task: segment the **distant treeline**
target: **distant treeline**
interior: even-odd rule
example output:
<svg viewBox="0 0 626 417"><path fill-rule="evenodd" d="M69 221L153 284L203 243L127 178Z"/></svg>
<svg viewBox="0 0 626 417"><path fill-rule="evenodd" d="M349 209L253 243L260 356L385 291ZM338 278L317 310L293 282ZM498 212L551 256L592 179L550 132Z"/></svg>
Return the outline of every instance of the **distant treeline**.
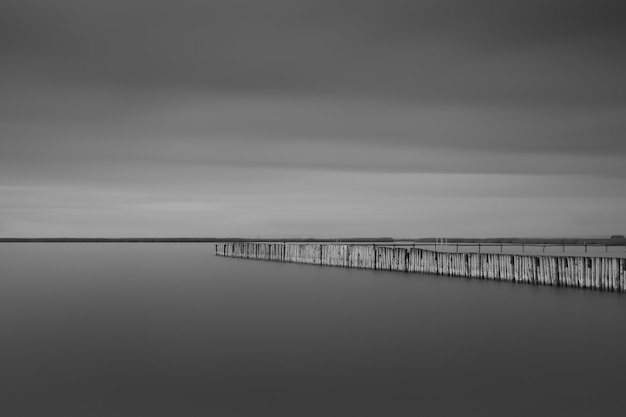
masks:
<svg viewBox="0 0 626 417"><path fill-rule="evenodd" d="M215 242L220 239L214 238L0 238L0 242L65 242L72 243L95 242Z"/></svg>
<svg viewBox="0 0 626 417"><path fill-rule="evenodd" d="M386 243L397 242L428 243L433 244L437 242L437 238L410 238L396 239L389 237L326 238L247 238L179 237L171 237L161 238L154 238L0 238L0 242L66 242L70 243L89 242L171 242L192 242L203 243L226 242L300 242L323 243ZM614 235L609 238L445 238L448 244L464 243L469 244L490 244L539 245L586 245L619 246L626 245L626 238L622 235Z"/></svg>
<svg viewBox="0 0 626 417"><path fill-rule="evenodd" d="M315 242L319 243L346 242L393 242L395 239L386 237L380 238L348 238L344 239L328 238L271 238L267 239L255 238L214 238L210 237L198 238L181 237L157 238L68 238L62 237L60 238L0 238L0 242L66 242L71 243L94 242L190 242L249 242Z"/></svg>

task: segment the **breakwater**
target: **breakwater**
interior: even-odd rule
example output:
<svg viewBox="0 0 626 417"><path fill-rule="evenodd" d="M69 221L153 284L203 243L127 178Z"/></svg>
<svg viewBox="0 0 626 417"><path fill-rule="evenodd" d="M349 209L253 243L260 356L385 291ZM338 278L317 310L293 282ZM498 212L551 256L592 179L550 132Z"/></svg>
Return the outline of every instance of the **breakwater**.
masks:
<svg viewBox="0 0 626 417"><path fill-rule="evenodd" d="M265 243L251 242L216 243L216 255L231 257L334 266L431 274L532 284L583 288L608 291L626 292L626 259L605 257L516 255L506 254L462 253L447 253L418 248L400 248L374 245Z"/></svg>

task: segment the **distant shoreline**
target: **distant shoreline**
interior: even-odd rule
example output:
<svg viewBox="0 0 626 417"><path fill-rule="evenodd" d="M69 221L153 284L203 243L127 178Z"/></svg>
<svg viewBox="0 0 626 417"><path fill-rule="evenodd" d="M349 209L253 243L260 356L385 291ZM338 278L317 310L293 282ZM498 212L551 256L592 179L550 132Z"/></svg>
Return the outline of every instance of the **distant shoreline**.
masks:
<svg viewBox="0 0 626 417"><path fill-rule="evenodd" d="M227 242L292 242L341 243L392 243L396 242L413 243L436 243L438 238L395 239L387 237L367 238L273 238L266 239L256 238L226 238L204 237L195 238L184 237L165 238L160 238L0 238L0 242L11 243L32 242L49 243L105 243L109 242L132 243L148 243L152 242L171 243L204 243ZM467 243L482 244L553 245L585 245L622 246L626 245L626 239L619 234L610 238L445 238L446 244Z"/></svg>

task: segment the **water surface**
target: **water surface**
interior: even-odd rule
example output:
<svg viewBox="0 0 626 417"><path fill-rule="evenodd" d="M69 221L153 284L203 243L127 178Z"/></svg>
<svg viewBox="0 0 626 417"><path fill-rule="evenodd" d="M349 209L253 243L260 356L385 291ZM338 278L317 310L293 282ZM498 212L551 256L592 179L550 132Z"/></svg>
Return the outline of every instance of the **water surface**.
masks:
<svg viewBox="0 0 626 417"><path fill-rule="evenodd" d="M626 295L562 288L540 287L478 280L215 257L213 244L156 243L0 243L0 380L2 416L295 416L622 415L626 378Z"/></svg>

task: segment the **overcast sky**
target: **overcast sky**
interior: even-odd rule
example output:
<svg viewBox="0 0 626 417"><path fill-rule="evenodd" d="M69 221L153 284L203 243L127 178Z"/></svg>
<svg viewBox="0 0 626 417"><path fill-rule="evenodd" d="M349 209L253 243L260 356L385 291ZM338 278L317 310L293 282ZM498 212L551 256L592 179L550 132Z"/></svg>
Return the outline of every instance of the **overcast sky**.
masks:
<svg viewBox="0 0 626 417"><path fill-rule="evenodd" d="M380 0L3 0L0 4L0 237L182 236L305 237L391 236L396 237L597 236L626 233L626 31L619 1L501 0Z"/></svg>

